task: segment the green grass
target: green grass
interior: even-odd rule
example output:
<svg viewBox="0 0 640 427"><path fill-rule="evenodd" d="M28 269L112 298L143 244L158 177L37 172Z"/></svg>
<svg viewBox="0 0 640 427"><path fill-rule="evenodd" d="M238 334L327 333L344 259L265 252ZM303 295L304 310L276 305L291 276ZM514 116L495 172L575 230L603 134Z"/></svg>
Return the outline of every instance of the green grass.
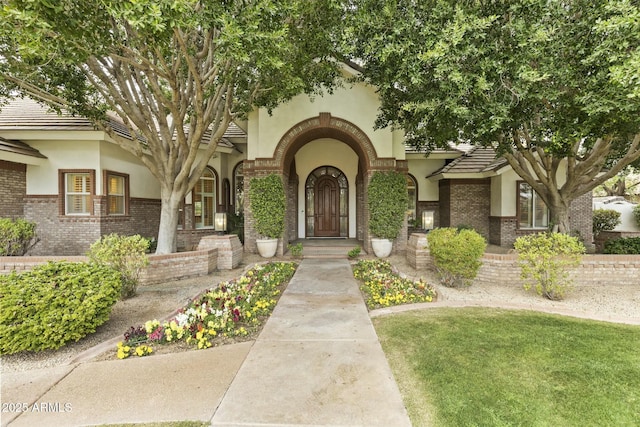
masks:
<svg viewBox="0 0 640 427"><path fill-rule="evenodd" d="M640 422L640 327L605 323L524 311L514 311L479 308L451 309L444 308L409 312L374 319L375 326L400 388L414 426L637 426Z"/></svg>

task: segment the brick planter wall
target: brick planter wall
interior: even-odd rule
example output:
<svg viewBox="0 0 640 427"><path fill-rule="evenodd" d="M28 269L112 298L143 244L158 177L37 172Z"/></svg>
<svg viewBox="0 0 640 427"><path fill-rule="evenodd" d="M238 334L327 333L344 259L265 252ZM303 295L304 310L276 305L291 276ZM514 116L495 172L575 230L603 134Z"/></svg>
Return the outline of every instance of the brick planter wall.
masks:
<svg viewBox="0 0 640 427"><path fill-rule="evenodd" d="M611 283L634 286L640 285L640 255L594 255L588 254L583 256L581 266L571 271L571 277L576 283L588 285L598 285L605 286ZM520 271L516 254L497 254L485 253L482 260L483 264L473 284L480 284L486 283L521 286ZM434 269L429 251L421 241L421 234L413 234L409 241L409 248L407 252L407 259L410 265L417 269Z"/></svg>
<svg viewBox="0 0 640 427"><path fill-rule="evenodd" d="M428 250L427 248L427 241L426 234L422 233L412 233L408 241L406 255L409 265L418 270L427 269L433 269L433 262Z"/></svg>
<svg viewBox="0 0 640 427"><path fill-rule="evenodd" d="M150 265L141 273L140 284L145 285L192 277L206 276L217 269L218 249L213 249L189 252L185 252L163 255L149 255ZM36 266L52 261L84 262L88 259L84 256L25 256L21 257L0 257L0 274L7 274L13 270L20 272L29 270Z"/></svg>
<svg viewBox="0 0 640 427"><path fill-rule="evenodd" d="M198 245L197 250L206 250L216 248L218 252L217 259L217 268L222 270L233 269L239 265L243 258L243 248L237 235L214 235L203 237Z"/></svg>
<svg viewBox="0 0 640 427"><path fill-rule="evenodd" d="M216 270L217 266L218 250L214 249L178 253L162 255L149 255L150 264L142 273L140 277L140 284L145 285L163 282L163 281L174 280L193 277L205 276Z"/></svg>

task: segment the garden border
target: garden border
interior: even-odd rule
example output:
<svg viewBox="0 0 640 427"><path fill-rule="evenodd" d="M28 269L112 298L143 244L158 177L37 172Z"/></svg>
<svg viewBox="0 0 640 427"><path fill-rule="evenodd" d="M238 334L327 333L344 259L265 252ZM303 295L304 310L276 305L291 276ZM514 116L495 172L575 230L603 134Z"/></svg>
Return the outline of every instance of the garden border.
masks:
<svg viewBox="0 0 640 427"><path fill-rule="evenodd" d="M584 254L579 267L570 270L571 278L577 283L589 285L606 285L614 281L618 285L640 285L640 255L620 255ZM517 254L499 254L485 253L482 258L482 266L474 282L479 284L486 283L522 286ZM433 263L427 247L426 234L420 233L413 233L410 237L406 255L409 265L417 270L427 269L434 270Z"/></svg>

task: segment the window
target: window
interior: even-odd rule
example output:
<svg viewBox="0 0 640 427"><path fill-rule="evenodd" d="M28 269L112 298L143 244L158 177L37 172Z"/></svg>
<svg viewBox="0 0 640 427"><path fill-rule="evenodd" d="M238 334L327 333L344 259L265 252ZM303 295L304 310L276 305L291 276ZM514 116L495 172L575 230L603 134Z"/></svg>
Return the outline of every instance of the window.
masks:
<svg viewBox="0 0 640 427"><path fill-rule="evenodd" d="M93 214L92 198L95 193L95 171L81 170L59 170L59 181L60 193L62 201L60 212L64 215L89 215Z"/></svg>
<svg viewBox="0 0 640 427"><path fill-rule="evenodd" d="M241 161L236 167L234 173L234 201L235 213L242 216L244 207L243 205L244 199L244 183L243 168L243 164Z"/></svg>
<svg viewBox="0 0 640 427"><path fill-rule="evenodd" d="M107 201L107 215L124 215L128 213L128 203L127 199L128 193L128 176L124 174L120 174L112 172L106 172L106 177L105 182Z"/></svg>
<svg viewBox="0 0 640 427"><path fill-rule="evenodd" d="M193 205L195 221L195 228L213 228L216 209L216 180L215 173L210 169L206 169L193 190Z"/></svg>
<svg viewBox="0 0 640 427"><path fill-rule="evenodd" d="M411 227L411 224L415 225L416 221L417 194L417 183L414 177L410 175L407 175L407 184L408 200L407 219Z"/></svg>
<svg viewBox="0 0 640 427"><path fill-rule="evenodd" d="M518 222L519 228L547 228L549 219L548 210L543 200L538 196L530 185L524 182L518 182Z"/></svg>

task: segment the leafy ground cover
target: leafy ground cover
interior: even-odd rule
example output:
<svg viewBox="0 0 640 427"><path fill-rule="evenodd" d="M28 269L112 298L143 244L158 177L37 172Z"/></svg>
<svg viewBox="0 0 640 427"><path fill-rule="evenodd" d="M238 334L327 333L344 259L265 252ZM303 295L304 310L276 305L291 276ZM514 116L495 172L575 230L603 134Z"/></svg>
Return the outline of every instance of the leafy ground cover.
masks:
<svg viewBox="0 0 640 427"><path fill-rule="evenodd" d="M192 301L174 317L166 321L150 320L143 325L133 326L125 332L123 341L119 342L116 350L118 358L123 359L133 355L144 356L154 353L153 347L158 344L184 343L202 349L228 341L249 338L257 334L264 322L275 306L283 288L293 275L297 265L291 261L257 265L237 279L219 283L217 287L208 290Z"/></svg>
<svg viewBox="0 0 640 427"><path fill-rule="evenodd" d="M403 278L394 272L390 263L383 260L376 259L372 260L360 260L353 267L353 276L361 282L360 289L364 296L365 302L369 309L373 309L402 304L424 302L431 302L435 298L436 294L433 288L422 280L415 281Z"/></svg>
<svg viewBox="0 0 640 427"><path fill-rule="evenodd" d="M532 312L477 308L454 309L440 308L409 312L372 319L404 397L413 425L455 426L484 425L498 426L517 425L546 426L568 426L637 425L640 414L640 328L636 326L613 324Z"/></svg>

